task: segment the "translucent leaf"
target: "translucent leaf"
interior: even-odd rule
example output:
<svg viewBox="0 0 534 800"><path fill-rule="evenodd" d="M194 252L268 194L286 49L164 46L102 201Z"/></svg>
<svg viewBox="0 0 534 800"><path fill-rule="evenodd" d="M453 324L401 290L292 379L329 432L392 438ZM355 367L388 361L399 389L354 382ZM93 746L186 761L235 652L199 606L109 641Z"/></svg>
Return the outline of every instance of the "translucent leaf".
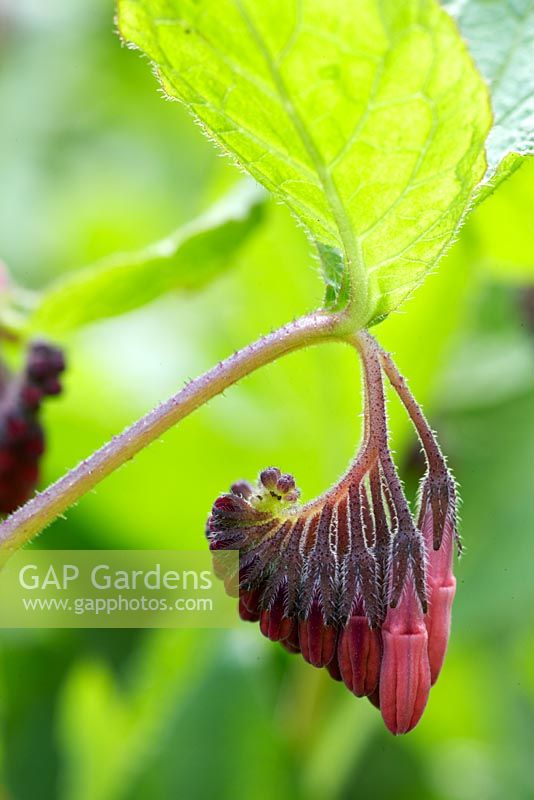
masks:
<svg viewBox="0 0 534 800"><path fill-rule="evenodd" d="M137 308L172 290L198 288L232 266L237 252L261 221L264 198L264 191L252 182L243 181L230 194L199 218L179 229L168 237L139 251L114 255L92 266L76 271L54 283L42 296L28 323L30 330L56 335L102 318L114 316Z"/></svg>
<svg viewBox="0 0 534 800"><path fill-rule="evenodd" d="M433 267L455 234L473 190L485 173L483 145L491 121L487 92L450 17L432 0L361 0L356 5L342 0L202 0L119 0L119 26L123 36L143 50L155 62L166 93L185 103L205 129L250 174L288 205L326 256L330 305L341 305L350 281L353 309L362 325L377 320L396 308ZM332 280L332 254L340 252L345 274Z"/></svg>
<svg viewBox="0 0 534 800"><path fill-rule="evenodd" d="M534 0L449 0L443 4L456 19L478 67L490 86L495 120L487 142L488 164L488 177L498 183L515 169L520 155L534 154Z"/></svg>

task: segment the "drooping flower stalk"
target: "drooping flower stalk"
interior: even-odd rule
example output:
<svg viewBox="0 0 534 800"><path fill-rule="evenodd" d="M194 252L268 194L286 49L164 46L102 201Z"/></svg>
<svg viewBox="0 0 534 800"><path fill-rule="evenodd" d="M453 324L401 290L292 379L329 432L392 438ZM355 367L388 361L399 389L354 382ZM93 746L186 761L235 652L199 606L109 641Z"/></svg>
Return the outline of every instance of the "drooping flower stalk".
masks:
<svg viewBox="0 0 534 800"><path fill-rule="evenodd" d="M357 339L364 366L366 384L370 395L370 411L374 415L373 429L380 470L385 484L392 508L392 513L396 521L395 534L392 543L391 584L389 590L389 601L392 607L398 604L409 570L411 568L416 589L423 611L427 610L424 548L421 533L417 528L404 493L389 447L388 439L387 418L378 346L374 338L365 332L361 332Z"/></svg>
<svg viewBox="0 0 534 800"><path fill-rule="evenodd" d="M403 403L408 413L420 440L427 464L427 472L423 480L421 490L421 515L426 503L430 503L432 509L433 525L433 549L439 550L444 533L447 519L450 518L454 531L454 537L461 551L461 543L456 528L457 503L455 482L437 440L428 423L422 410L409 389L405 379L399 371L390 355L378 347L379 357L387 377ZM422 518L420 514L419 527L421 528Z"/></svg>
<svg viewBox="0 0 534 800"><path fill-rule="evenodd" d="M437 681L444 660L450 632L452 605L456 589L456 580L453 574L453 554L455 542L461 554L461 543L457 528L457 508L456 485L439 445L421 409L389 354L380 349L380 358L387 376L406 408L420 439L427 462L427 472L422 481L418 524L424 539L428 556L427 582L429 598L429 609L425 619L429 639L428 648L432 685Z"/></svg>
<svg viewBox="0 0 534 800"><path fill-rule="evenodd" d="M332 677L343 682L356 696L366 696L380 708L386 725L394 733L405 733L416 725L423 713L431 686L441 667L448 637L454 582L452 569L455 487L433 433L391 360L368 333L362 331L351 339L363 363L364 403L364 435L355 458L341 479L319 498L301 506L294 478L273 467L263 470L255 487L242 480L215 501L206 529L211 551L239 550L239 575L224 574L227 585L238 584L240 614L243 620L258 621L265 636L278 641L290 652L300 652L311 665L327 668ZM382 368L386 372L412 417L425 451L428 469L422 487L419 522L412 516L389 446Z"/></svg>

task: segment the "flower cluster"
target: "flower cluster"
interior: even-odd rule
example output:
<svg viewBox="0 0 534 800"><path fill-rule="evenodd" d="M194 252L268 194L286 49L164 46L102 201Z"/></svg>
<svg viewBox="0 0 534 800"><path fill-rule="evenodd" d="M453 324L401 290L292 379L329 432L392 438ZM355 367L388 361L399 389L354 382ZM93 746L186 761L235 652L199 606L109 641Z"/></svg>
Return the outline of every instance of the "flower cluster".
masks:
<svg viewBox="0 0 534 800"><path fill-rule="evenodd" d="M365 436L355 460L337 484L318 499L301 506L294 478L273 467L263 470L256 485L241 481L215 501L206 529L211 551L239 550L239 575L224 574L229 592L236 583L239 591L239 611L242 619L259 622L262 633L316 667L324 668L358 697L367 696L380 710L387 727L395 734L408 732L418 723L445 657L455 585L452 569L456 524L456 487L437 444L421 412L388 357L367 334L358 341L365 373ZM427 473L422 483L418 521L412 516L389 449L382 369L387 373L409 411L421 440L427 460Z"/></svg>
<svg viewBox="0 0 534 800"><path fill-rule="evenodd" d="M12 376L3 368L0 377L0 513L10 513L27 500L36 486L39 475L39 463L45 447L44 434L39 418L39 414L43 398L61 393L60 375L65 368L64 356L60 350L44 343L37 342L30 345L27 355L25 367L20 374Z"/></svg>

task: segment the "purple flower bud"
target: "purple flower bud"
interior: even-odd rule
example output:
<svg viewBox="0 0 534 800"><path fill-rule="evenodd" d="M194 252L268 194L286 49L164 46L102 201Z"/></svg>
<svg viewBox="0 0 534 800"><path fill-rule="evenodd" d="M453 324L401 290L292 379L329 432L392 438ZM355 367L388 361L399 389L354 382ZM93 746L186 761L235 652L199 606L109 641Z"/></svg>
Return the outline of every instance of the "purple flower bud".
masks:
<svg viewBox="0 0 534 800"><path fill-rule="evenodd" d="M252 485L247 481L242 480L232 484L231 489L231 493L248 500L251 496L253 491Z"/></svg>
<svg viewBox="0 0 534 800"><path fill-rule="evenodd" d="M0 513L11 513L31 496L39 477L39 463L44 450L44 434L39 418L41 404L46 395L59 393L61 389L57 376L65 369L64 358L59 350L43 343L30 345L25 369L18 375L10 376L6 369L2 368L2 379L0 389Z"/></svg>
<svg viewBox="0 0 534 800"><path fill-rule="evenodd" d="M43 342L34 342L30 347L26 367L26 373L28 380L40 386L46 386L47 382L50 382L51 391L45 390L45 393L54 394L59 393L57 378L64 371L66 366L64 356L61 350Z"/></svg>
<svg viewBox="0 0 534 800"><path fill-rule="evenodd" d="M283 474L277 467L271 467L264 470L260 473L259 480L260 487L268 491L270 496L274 499L288 503L292 503L297 501L299 496L299 492L296 488L295 481L292 475L287 473Z"/></svg>
<svg viewBox="0 0 534 800"><path fill-rule="evenodd" d="M276 487L280 494L285 495L295 490L296 486L294 477L287 473L282 475L281 475L276 484Z"/></svg>
<svg viewBox="0 0 534 800"><path fill-rule="evenodd" d="M280 469L273 467L269 467L260 473L259 481L266 489L270 490L274 490L277 486L277 482L281 475Z"/></svg>

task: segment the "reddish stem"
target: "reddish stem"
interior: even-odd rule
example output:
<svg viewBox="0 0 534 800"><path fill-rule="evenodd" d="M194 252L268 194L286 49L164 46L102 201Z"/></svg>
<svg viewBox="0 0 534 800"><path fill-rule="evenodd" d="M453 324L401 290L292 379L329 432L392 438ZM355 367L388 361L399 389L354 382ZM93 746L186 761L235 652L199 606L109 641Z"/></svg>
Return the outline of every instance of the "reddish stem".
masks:
<svg viewBox="0 0 534 800"><path fill-rule="evenodd" d="M420 406L407 385L406 379L402 376L390 355L376 343L377 353L384 370L393 388L394 388L406 409L411 420L421 441L429 467L436 474L447 473L447 468L445 458L433 432Z"/></svg>
<svg viewBox="0 0 534 800"><path fill-rule="evenodd" d="M179 421L246 375L288 353L326 340L343 339L343 335L339 332L340 316L319 311L294 321L240 350L185 386L180 392L161 404L98 450L59 480L16 511L0 525L0 547L6 557L42 530L101 481Z"/></svg>

